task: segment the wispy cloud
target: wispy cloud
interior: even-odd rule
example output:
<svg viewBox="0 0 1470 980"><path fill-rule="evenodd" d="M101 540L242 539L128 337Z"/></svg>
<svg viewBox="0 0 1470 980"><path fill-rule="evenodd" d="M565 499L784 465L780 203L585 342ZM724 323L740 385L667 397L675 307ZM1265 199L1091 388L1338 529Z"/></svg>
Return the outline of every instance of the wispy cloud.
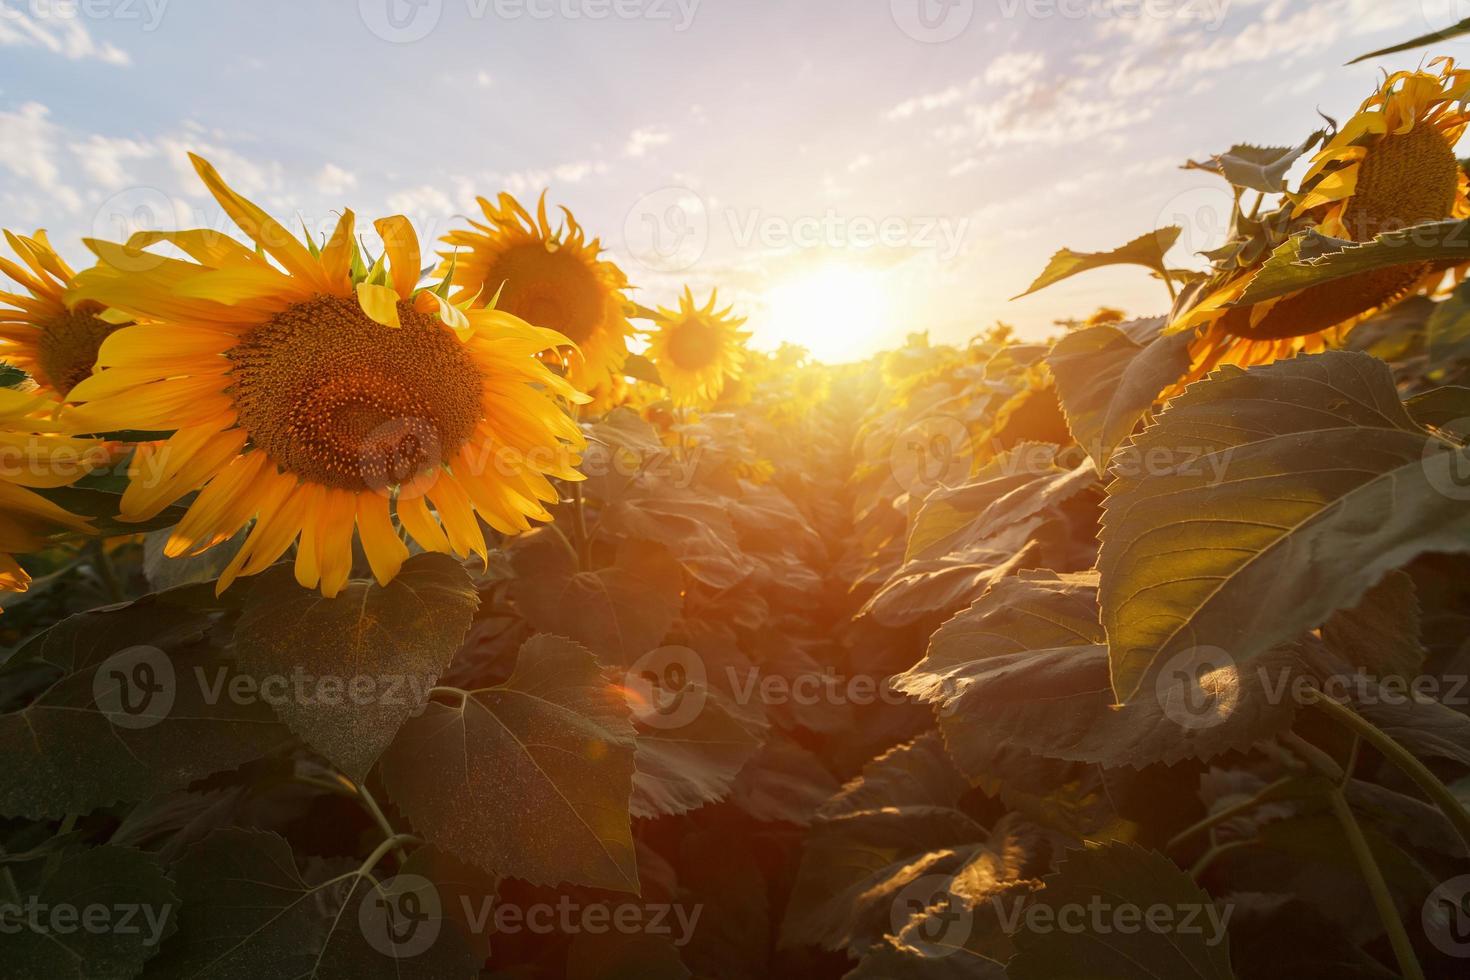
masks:
<svg viewBox="0 0 1470 980"><path fill-rule="evenodd" d="M56 3L44 5L45 16L39 16L26 5L0 0L0 46L39 48L72 60L95 59L111 65L126 66L131 64L131 58L126 52L110 43L96 41L81 21L78 12Z"/></svg>

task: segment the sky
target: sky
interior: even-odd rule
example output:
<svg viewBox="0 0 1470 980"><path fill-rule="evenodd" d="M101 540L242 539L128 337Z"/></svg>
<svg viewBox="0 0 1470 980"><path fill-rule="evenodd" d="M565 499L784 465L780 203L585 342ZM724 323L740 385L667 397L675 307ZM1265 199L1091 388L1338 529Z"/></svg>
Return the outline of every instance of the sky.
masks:
<svg viewBox="0 0 1470 980"><path fill-rule="evenodd" d="M747 319L757 347L799 342L830 362L858 359L925 329L935 341L960 342L1000 320L1035 340L1105 304L1142 317L1167 310L1165 287L1139 269L1102 270L1012 303L1058 247L1105 251L1157 226L1183 224L1173 264L1203 267L1194 253L1222 240L1230 201L1223 180L1179 166L1237 143L1296 144L1327 115L1345 119L1372 90L1380 71L1418 66L1424 51L1343 67L1351 57L1446 25L1470 13L1463 0L224 0L0 0L0 226L29 231L42 226L73 262L86 260L82 237L118 240L137 227L229 227L188 166L187 151L206 155L232 184L280 217L322 232L349 206L363 218L403 212L426 240L441 237L501 191L570 208L627 274L643 305L669 305L686 283L702 296L713 287ZM1469 38L1428 51L1470 59Z"/></svg>

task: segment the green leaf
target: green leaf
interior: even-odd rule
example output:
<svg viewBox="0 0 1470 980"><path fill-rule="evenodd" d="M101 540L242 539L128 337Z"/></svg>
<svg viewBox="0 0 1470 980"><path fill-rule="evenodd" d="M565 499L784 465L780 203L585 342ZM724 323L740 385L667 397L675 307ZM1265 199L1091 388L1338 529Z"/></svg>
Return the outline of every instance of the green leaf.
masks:
<svg viewBox="0 0 1470 980"><path fill-rule="evenodd" d="M936 893L948 891L953 927L928 936L927 945L962 945L973 924L974 906L1013 889L1030 887L1037 871L1039 832L1021 820L1005 819L989 832L956 807L969 784L948 759L940 740L932 733L890 750L864 767L863 773L823 807L805 845L782 931L782 946L808 944L860 953L885 935L901 931L914 916L927 916Z"/></svg>
<svg viewBox="0 0 1470 980"><path fill-rule="evenodd" d="M644 491L631 492L610 505L604 517L604 526L607 530L664 544L692 577L717 590L730 589L744 581L754 569L754 562L741 549L738 536L723 502L688 490L664 487L650 487Z"/></svg>
<svg viewBox="0 0 1470 980"><path fill-rule="evenodd" d="M638 717L636 763L630 807L633 815L642 818L683 813L726 797L736 776L762 745L761 725L742 720L718 693L701 688L684 689L683 696L698 698L699 711L686 722L670 714L667 719L650 714L649 723ZM685 656L698 656L686 649Z"/></svg>
<svg viewBox="0 0 1470 980"><path fill-rule="evenodd" d="M370 978L474 978L480 973L461 935L445 916L444 903L434 882L418 874L374 875L366 868L310 881L302 877L288 841L274 833L230 828L215 832L186 854L174 870L182 906L178 935L168 943L149 977L209 980L252 980L270 977L291 977L300 980L366 980Z"/></svg>
<svg viewBox="0 0 1470 980"><path fill-rule="evenodd" d="M892 680L893 688L934 705L949 749L960 768L974 780L1008 769L1003 753L1020 749L1036 757L1134 767L1208 757L1247 747L1289 727L1296 707L1290 698L1270 698L1268 692L1291 678L1295 660L1285 652L1269 658L1276 670L1222 679L1215 685L1191 693L1165 677L1137 701L1117 707L1110 687L1107 652L1098 614L1096 575L1027 571L1001 582L933 634L924 660Z"/></svg>
<svg viewBox="0 0 1470 980"><path fill-rule="evenodd" d="M0 752L8 761L0 770L0 813L44 819L85 812L119 801L137 801L256 758L292 741L263 701L232 698L228 682L234 668L208 635L214 620L204 604L212 600L209 590L190 587L72 616L28 643L5 663L5 672L42 666L55 672L55 680L27 706L0 716Z"/></svg>
<svg viewBox="0 0 1470 980"><path fill-rule="evenodd" d="M905 556L906 561L942 558L953 551L993 541L1042 512L1059 506L1098 482L1090 466L1064 468L1056 464L1057 446L1026 442L1004 454L985 467L973 480L955 487L940 487L928 493L911 522Z"/></svg>
<svg viewBox="0 0 1470 980"><path fill-rule="evenodd" d="M1286 173L1299 158L1321 140L1323 133L1318 131L1297 147L1259 147L1247 144L1236 144L1224 153L1214 155L1204 162L1188 161L1182 169L1199 169L1220 175L1234 186L1276 195L1283 191Z"/></svg>
<svg viewBox="0 0 1470 980"><path fill-rule="evenodd" d="M1470 18L1466 18L1451 26L1415 37L1407 41L1359 56L1348 62L1349 65L1373 58L1409 50L1434 44L1440 41L1453 39L1470 33Z"/></svg>
<svg viewBox="0 0 1470 980"><path fill-rule="evenodd" d="M525 618L537 631L565 636L587 647L605 663L627 666L660 645L683 606L683 577L680 566L663 544L628 539L619 545L614 566L582 573L564 538L554 530L541 530L517 542L510 557L517 576L509 591Z"/></svg>
<svg viewBox="0 0 1470 980"><path fill-rule="evenodd" d="M5 934L0 975L9 978L75 978L79 980L129 980L140 973L145 963L159 952L161 942L176 931L180 902L155 857L126 847L102 846L62 857L52 873L46 874L34 892L14 895L16 902L0 901L0 930Z"/></svg>
<svg viewBox="0 0 1470 980"><path fill-rule="evenodd" d="M1421 429L1403 409L1387 365L1360 353L1330 352L1243 371L1227 367L1174 400L1156 423L1135 439L1132 452L1147 464L1120 474L1109 489L1101 537L1101 602L1115 693L1130 702L1156 667L1207 649L1227 656L1237 673L1252 673L1262 655L1323 624L1336 610L1352 607L1389 572L1427 551L1470 551L1470 496L1458 471L1465 460L1458 447Z"/></svg>
<svg viewBox="0 0 1470 980"><path fill-rule="evenodd" d="M1407 400L1404 405L1416 422L1462 443L1470 436L1470 387L1460 386L1445 386L1420 393Z"/></svg>
<svg viewBox="0 0 1470 980"><path fill-rule="evenodd" d="M1091 458L1098 472L1103 474L1115 449L1124 442L1165 390L1184 376L1190 364L1189 349L1192 336L1188 331L1159 337L1167 319L1139 321L1133 330L1106 325L1078 330L1062 338L1046 356L1071 433Z"/></svg>
<svg viewBox="0 0 1470 980"><path fill-rule="evenodd" d="M163 552L172 531L169 527L147 532L144 538L143 572L150 586L156 591L215 581L227 567L245 540L247 531L243 528L229 539L197 556L170 559Z"/></svg>
<svg viewBox="0 0 1470 980"><path fill-rule="evenodd" d="M624 365L623 371L626 376L660 386L664 386L660 373L654 363L644 356L636 353L630 353Z"/></svg>
<svg viewBox="0 0 1470 980"><path fill-rule="evenodd" d="M1229 980L1232 976L1228 940L1220 917L1224 914L1205 891L1164 856L1130 843L1086 843L1081 851L1071 851L1057 873L1045 879L1046 887L1021 917L1022 927L1011 937L1018 951L1006 967L1010 980L1061 980L1065 978L1199 978L1203 980ZM1144 924L1141 914L1155 908L1165 908L1171 928ZM1131 927L1119 916L1131 909L1136 914ZM1082 929L1065 927L1079 921L1086 923Z"/></svg>
<svg viewBox="0 0 1470 980"><path fill-rule="evenodd" d="M1084 253L1062 248L1051 257L1046 268L1026 290L1012 299L1018 299L1086 271L1113 265L1140 265L1154 270L1163 275L1167 275L1164 256L1174 245L1183 229L1177 226L1169 226L1145 234L1112 251Z"/></svg>
<svg viewBox="0 0 1470 980"><path fill-rule="evenodd" d="M1378 678L1393 677L1405 680L1421 675L1426 653L1420 641L1420 611L1412 578L1404 571L1393 571L1369 591L1358 605L1335 613L1322 627L1321 636L1328 650L1344 661L1350 670Z"/></svg>
<svg viewBox="0 0 1470 980"><path fill-rule="evenodd" d="M254 677L282 720L305 741L354 780L361 781L406 719L422 711L432 688L461 645L479 601L470 576L456 559L443 554L421 554L406 561L397 577L384 588L371 581L352 581L334 600L300 587L286 564L270 569L254 582L235 630L235 655L244 673Z"/></svg>
<svg viewBox="0 0 1470 980"><path fill-rule="evenodd" d="M926 619L943 619L984 593L987 589L1023 568L1037 565L1037 549L1028 536L1043 526L1042 518L1034 518L1007 529L1005 537L985 544L970 545L939 557L906 562L861 608L859 616L871 616L876 623L889 628L907 627Z"/></svg>
<svg viewBox="0 0 1470 980"><path fill-rule="evenodd" d="M816 755L785 735L774 732L761 749L742 769L731 788L730 801L757 821L808 826L819 808L838 788L838 782Z"/></svg>
<svg viewBox="0 0 1470 980"><path fill-rule="evenodd" d="M1470 262L1470 220L1447 220L1423 224L1378 235L1373 240L1361 243L1331 238L1311 229L1291 237L1276 248L1233 306L1244 307L1345 278L1394 266L1432 262Z"/></svg>
<svg viewBox="0 0 1470 980"><path fill-rule="evenodd" d="M583 646L559 637L537 635L522 645L511 679L496 687L458 693L458 705L431 700L425 712L404 725L381 761L382 776L392 798L423 836L456 856L494 874L515 876L536 884L572 883L637 893L638 883L628 805L634 769L634 734L624 693L605 679L594 657Z"/></svg>
<svg viewBox="0 0 1470 980"><path fill-rule="evenodd" d="M1432 368L1446 368L1459 361L1470 359L1470 282L1460 283L1449 298L1435 306L1427 325L1430 364Z"/></svg>

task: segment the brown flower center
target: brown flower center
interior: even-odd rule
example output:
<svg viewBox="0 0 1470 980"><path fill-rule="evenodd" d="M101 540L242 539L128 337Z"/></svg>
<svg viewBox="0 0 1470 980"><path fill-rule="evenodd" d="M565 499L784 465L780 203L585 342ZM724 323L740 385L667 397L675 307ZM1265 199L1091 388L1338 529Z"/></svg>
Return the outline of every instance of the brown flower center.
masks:
<svg viewBox="0 0 1470 980"><path fill-rule="evenodd" d="M482 381L477 365L453 333L436 317L417 312L408 301L397 304L402 328L394 330L369 319L353 298L318 297L291 307L249 332L230 353L233 397L241 423L256 447L266 452L277 465L309 482L346 490L381 489L406 482L453 457L471 436L482 415Z"/></svg>
<svg viewBox="0 0 1470 980"><path fill-rule="evenodd" d="M1382 233L1451 217L1457 191L1459 169L1453 150L1443 136L1431 125L1421 124L1403 135L1385 135L1371 147L1361 163L1356 187L1343 212L1344 225L1354 241L1366 241Z"/></svg>
<svg viewBox="0 0 1470 980"><path fill-rule="evenodd" d="M500 290L498 308L537 326L558 331L577 344L586 344L603 325L605 306L604 290L593 269L577 255L535 241L514 246L502 254L487 270L484 299L488 301Z"/></svg>
<svg viewBox="0 0 1470 980"><path fill-rule="evenodd" d="M668 344L669 357L680 368L692 371L702 370L716 363L722 350L722 338L718 328L700 317L691 317L673 327Z"/></svg>
<svg viewBox="0 0 1470 980"><path fill-rule="evenodd" d="M1404 134L1384 136L1374 143L1361 162L1355 191L1343 209L1343 223L1348 234L1354 241L1367 241L1380 234L1451 217L1457 192L1459 167L1453 151L1443 136L1431 125L1421 124ZM1409 293L1432 268L1429 263L1414 263L1375 270L1314 286L1282 299L1258 324L1251 325L1249 308L1232 309L1221 321L1227 332L1256 340L1273 340L1307 335L1330 328L1397 301Z"/></svg>
<svg viewBox="0 0 1470 980"><path fill-rule="evenodd" d="M52 387L65 394L92 374L101 344L117 327L83 310L67 312L45 323L41 328L38 349L39 367Z"/></svg>

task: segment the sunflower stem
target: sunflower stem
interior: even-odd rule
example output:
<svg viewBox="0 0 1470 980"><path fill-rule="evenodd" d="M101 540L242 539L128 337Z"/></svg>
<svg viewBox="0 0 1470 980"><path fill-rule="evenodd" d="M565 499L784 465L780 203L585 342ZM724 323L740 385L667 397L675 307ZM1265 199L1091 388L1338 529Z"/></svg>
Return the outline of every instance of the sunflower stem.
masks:
<svg viewBox="0 0 1470 980"><path fill-rule="evenodd" d="M1400 970L1405 980L1424 980L1425 976L1399 914L1382 872L1367 840L1341 789L1335 786L1329 797L1334 812L1344 832L1388 937Z"/></svg>
<svg viewBox="0 0 1470 980"><path fill-rule="evenodd" d="M1166 845L1166 850L1172 850L1197 835L1211 829L1229 820L1242 815L1268 802L1272 794L1293 782L1293 776L1286 776L1267 786L1250 798L1206 817L1175 835Z"/></svg>
<svg viewBox="0 0 1470 980"><path fill-rule="evenodd" d="M1326 714L1379 751L1415 783L1446 816L1468 848L1470 848L1470 814L1443 782L1419 760L1390 736L1349 707L1310 689L1306 693L1307 703Z"/></svg>
<svg viewBox="0 0 1470 980"><path fill-rule="evenodd" d="M585 500L581 483L572 483L573 527L579 570L583 572L592 572L591 543L587 528L585 509Z"/></svg>
<svg viewBox="0 0 1470 980"><path fill-rule="evenodd" d="M93 559L92 563L98 575L111 602L120 602L126 599L122 587L110 558L107 554L104 542L99 538L91 542L90 548Z"/></svg>

